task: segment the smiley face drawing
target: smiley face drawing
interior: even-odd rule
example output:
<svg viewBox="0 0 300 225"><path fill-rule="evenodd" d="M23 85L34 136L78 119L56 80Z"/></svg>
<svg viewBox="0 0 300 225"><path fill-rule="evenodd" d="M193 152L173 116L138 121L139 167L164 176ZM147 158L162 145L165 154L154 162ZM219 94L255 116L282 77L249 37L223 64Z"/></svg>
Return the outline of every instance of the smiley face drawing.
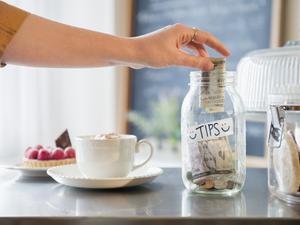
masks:
<svg viewBox="0 0 300 225"><path fill-rule="evenodd" d="M197 135L193 129L191 132L190 130L189 137L190 139L194 140L197 136Z"/></svg>
<svg viewBox="0 0 300 225"><path fill-rule="evenodd" d="M221 130L226 133L227 132L230 130L230 125L229 125L225 122L224 122L220 124Z"/></svg>

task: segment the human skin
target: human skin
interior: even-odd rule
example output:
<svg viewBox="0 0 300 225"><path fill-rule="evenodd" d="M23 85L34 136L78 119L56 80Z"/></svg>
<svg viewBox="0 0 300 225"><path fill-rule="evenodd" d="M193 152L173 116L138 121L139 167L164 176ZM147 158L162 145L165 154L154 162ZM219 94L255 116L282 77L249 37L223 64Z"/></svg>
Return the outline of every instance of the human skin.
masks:
<svg viewBox="0 0 300 225"><path fill-rule="evenodd" d="M136 37L121 37L71 26L63 24L30 14L26 19L5 50L2 59L2 63L39 67L60 67L64 68L69 67L73 68L86 67L98 67L118 65L128 66L134 68L142 68L146 67L155 68L160 68L174 66L180 66L197 68L203 70L211 70L213 65L207 57L208 54L204 46L208 46L225 56L229 56L231 54L220 41L210 33L199 30L196 30L181 24L174 24L144 35ZM184 47L190 48L195 52L192 56L181 50Z"/></svg>

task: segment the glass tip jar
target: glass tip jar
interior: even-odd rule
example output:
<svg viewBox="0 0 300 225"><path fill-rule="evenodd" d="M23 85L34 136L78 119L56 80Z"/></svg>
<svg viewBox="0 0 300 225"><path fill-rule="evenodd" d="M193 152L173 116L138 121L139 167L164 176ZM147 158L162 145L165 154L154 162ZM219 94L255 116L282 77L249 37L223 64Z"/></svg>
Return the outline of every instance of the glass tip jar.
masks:
<svg viewBox="0 0 300 225"><path fill-rule="evenodd" d="M190 73L190 88L183 102L181 112L181 132L182 154L182 177L184 185L188 190L202 194L225 195L229 196L239 192L242 188L244 184L246 172L245 129L245 123L244 108L241 99L235 89L235 72L231 72L225 71L225 62L224 58L212 58L211 60L215 66L213 70L209 72L194 71Z"/></svg>

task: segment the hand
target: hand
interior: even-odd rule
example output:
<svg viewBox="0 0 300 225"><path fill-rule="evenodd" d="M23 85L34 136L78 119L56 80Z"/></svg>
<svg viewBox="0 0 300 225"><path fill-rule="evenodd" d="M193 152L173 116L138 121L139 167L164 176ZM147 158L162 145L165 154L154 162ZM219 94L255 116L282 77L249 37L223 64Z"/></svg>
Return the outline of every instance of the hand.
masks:
<svg viewBox="0 0 300 225"><path fill-rule="evenodd" d="M165 27L161 29L145 35L133 38L137 45L137 57L135 67L153 67L157 68L173 66L181 66L197 68L206 71L213 69L213 63L207 58L208 54L205 48L206 45L214 49L225 56L229 56L230 53L219 40L210 33L188 27L181 24L176 24ZM190 55L181 50L184 46L194 51L195 55Z"/></svg>

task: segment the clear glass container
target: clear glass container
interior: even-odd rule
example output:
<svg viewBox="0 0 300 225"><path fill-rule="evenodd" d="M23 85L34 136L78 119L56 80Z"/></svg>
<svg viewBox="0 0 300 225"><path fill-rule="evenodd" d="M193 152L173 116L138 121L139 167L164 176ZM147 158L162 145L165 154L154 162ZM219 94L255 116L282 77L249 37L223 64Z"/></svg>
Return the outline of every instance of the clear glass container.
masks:
<svg viewBox="0 0 300 225"><path fill-rule="evenodd" d="M206 72L196 71L190 73L190 88L182 103L181 118L182 166L182 176L183 182L186 188L191 191L203 194L224 195L232 195L240 191L244 184L246 173L245 129L245 115L242 101L235 89L234 81L235 77L235 72L225 72L220 76L207 76Z"/></svg>
<svg viewBox="0 0 300 225"><path fill-rule="evenodd" d="M237 67L237 90L239 93L248 112L266 112L267 108L267 101L269 93L278 93L278 88L283 85L286 86L297 85L299 89L300 81L300 41L290 41L283 47L257 50L247 53L240 61ZM284 93L281 90L280 93Z"/></svg>
<svg viewBox="0 0 300 225"><path fill-rule="evenodd" d="M300 203L300 151L299 147L300 139L300 94L271 94L269 97L268 105L267 138L268 166L268 183L269 189L272 194L285 201L291 203ZM288 87L287 90L292 91Z"/></svg>

